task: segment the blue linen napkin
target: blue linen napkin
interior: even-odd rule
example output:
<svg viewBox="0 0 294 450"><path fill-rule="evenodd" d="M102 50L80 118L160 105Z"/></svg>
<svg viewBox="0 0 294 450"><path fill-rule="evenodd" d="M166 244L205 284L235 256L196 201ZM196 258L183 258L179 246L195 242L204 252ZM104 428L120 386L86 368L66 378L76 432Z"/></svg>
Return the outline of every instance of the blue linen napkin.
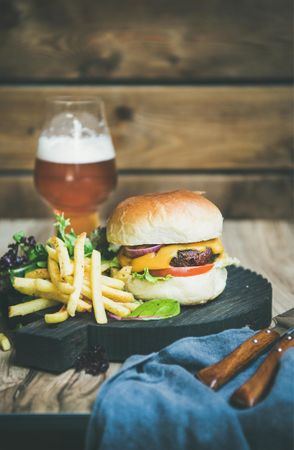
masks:
<svg viewBox="0 0 294 450"><path fill-rule="evenodd" d="M271 390L265 399L251 409L240 410L230 406L228 400L233 391L248 378L262 361L263 356L218 391L214 392L194 377L196 371L221 359L247 338L255 333L248 328L228 330L218 334L204 337L190 337L179 340L160 351L146 356L132 356L126 361L121 370L104 384L97 397L89 423L86 441L86 450L138 450L142 449L159 450L249 450L289 450L293 448L294 389L294 349L288 350L282 357L280 367Z"/></svg>

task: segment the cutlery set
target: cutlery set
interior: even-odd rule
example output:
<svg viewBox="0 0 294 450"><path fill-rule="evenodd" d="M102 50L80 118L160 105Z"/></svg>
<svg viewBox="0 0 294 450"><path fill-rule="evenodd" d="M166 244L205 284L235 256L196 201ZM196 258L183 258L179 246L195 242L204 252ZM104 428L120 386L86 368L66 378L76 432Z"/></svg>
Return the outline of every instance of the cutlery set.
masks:
<svg viewBox="0 0 294 450"><path fill-rule="evenodd" d="M195 376L205 384L214 390L217 390L234 377L260 355L272 346L273 348L265 358L253 375L233 393L230 399L230 403L234 406L244 408L253 406L263 399L269 390L273 382L279 367L279 362L281 357L287 349L294 347L294 307L284 313L273 318L274 324L270 328L260 331L245 341L223 359L220 361L197 372Z"/></svg>

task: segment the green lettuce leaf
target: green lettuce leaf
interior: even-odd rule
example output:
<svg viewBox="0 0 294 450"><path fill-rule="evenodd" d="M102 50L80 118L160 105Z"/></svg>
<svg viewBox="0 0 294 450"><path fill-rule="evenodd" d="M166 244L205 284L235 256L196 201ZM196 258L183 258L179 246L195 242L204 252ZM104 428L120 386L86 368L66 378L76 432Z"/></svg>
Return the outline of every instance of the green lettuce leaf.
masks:
<svg viewBox="0 0 294 450"><path fill-rule="evenodd" d="M219 259L214 263L214 267L217 268L224 268L231 265L240 266L240 261L235 257L231 257L227 254L225 253L221 259Z"/></svg>
<svg viewBox="0 0 294 450"><path fill-rule="evenodd" d="M57 236L65 242L66 242L66 236L65 238L66 233L66 229L70 224L70 219L66 219L64 216L64 213L60 214L56 214L55 216L56 222L54 223L54 227L55 227L57 232Z"/></svg>
<svg viewBox="0 0 294 450"><path fill-rule="evenodd" d="M103 272L111 268L120 268L120 265L117 257L116 256L109 260L103 259L101 260L102 270Z"/></svg>
<svg viewBox="0 0 294 450"><path fill-rule="evenodd" d="M88 237L85 239L84 252L84 253L86 257L91 255L93 251L93 246L89 238Z"/></svg>
<svg viewBox="0 0 294 450"><path fill-rule="evenodd" d="M68 232L66 232L66 228L70 226L70 219L66 219L64 216L64 213L60 214L56 214L55 217L56 221L54 224L56 231L57 237L61 239L65 244L68 250L70 256L73 256L74 250L74 246L77 236L73 229L72 229Z"/></svg>
<svg viewBox="0 0 294 450"><path fill-rule="evenodd" d="M64 213L55 215L56 221L54 225L56 229L58 237L65 243L68 250L70 256L72 257L74 253L74 247L77 236L73 229L66 233L66 228L70 226L70 219L64 218ZM91 256L93 249L93 245L90 239L87 237L85 241L84 252L85 256Z"/></svg>
<svg viewBox="0 0 294 450"><path fill-rule="evenodd" d="M24 231L20 231L16 233L13 236L14 241L19 244L20 243L22 239L25 235Z"/></svg>
<svg viewBox="0 0 294 450"><path fill-rule="evenodd" d="M31 262L38 260L45 261L47 260L47 252L45 246L41 244L36 244L36 245L28 250L27 253L28 260ZM46 264L47 265L43 267L45 267L48 265Z"/></svg>
<svg viewBox="0 0 294 450"><path fill-rule="evenodd" d="M145 302L139 306L127 316L129 318L134 317L139 317L145 320L164 319L176 316L180 313L180 305L178 301L170 299L156 299Z"/></svg>
<svg viewBox="0 0 294 450"><path fill-rule="evenodd" d="M159 281L165 281L171 278L173 276L169 275L168 275L164 277L159 277L151 275L148 269L149 268L145 268L143 273L134 272L132 273L132 277L137 279L144 280L145 280L153 284L154 284Z"/></svg>
<svg viewBox="0 0 294 450"><path fill-rule="evenodd" d="M91 242L94 248L100 251L103 260L111 260L116 256L120 246L115 245L108 242L106 234L106 228L104 227L99 227L97 228L91 232L90 237Z"/></svg>

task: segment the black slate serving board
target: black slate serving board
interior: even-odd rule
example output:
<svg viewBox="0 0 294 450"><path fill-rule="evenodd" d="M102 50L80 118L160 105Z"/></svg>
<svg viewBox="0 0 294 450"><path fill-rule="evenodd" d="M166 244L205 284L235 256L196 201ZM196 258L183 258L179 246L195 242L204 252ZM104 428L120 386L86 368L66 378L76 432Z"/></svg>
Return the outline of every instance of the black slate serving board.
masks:
<svg viewBox="0 0 294 450"><path fill-rule="evenodd" d="M94 344L103 344L111 361L123 361L132 354L145 354L156 351L178 339L189 336L200 336L219 332L228 328L238 328L247 325L254 329L266 327L271 323L272 293L271 284L261 276L249 270L238 267L229 267L228 272L228 282L225 290L216 300L200 306L192 306L182 307L180 315L169 319L153 321L117 321L111 318L106 325L99 325L95 323L92 314L80 314L60 324L54 325L47 325L42 318L21 328L15 332L15 364L58 373L64 371L73 366L76 358L82 351Z"/></svg>

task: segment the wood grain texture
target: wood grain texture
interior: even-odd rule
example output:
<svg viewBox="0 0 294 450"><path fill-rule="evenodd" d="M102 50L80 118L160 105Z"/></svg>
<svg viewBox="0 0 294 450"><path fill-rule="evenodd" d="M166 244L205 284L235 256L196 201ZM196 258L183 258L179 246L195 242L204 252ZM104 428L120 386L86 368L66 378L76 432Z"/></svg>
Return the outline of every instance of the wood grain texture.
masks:
<svg viewBox="0 0 294 450"><path fill-rule="evenodd" d="M243 221L225 221L224 228L224 241L227 252L238 257L242 265L261 274L266 278L271 281L273 289L273 316L293 307L294 303L294 282L293 278L294 260L294 246L290 244L293 240L294 232L293 222L273 221L256 221L247 220Z"/></svg>
<svg viewBox="0 0 294 450"><path fill-rule="evenodd" d="M44 121L45 98L60 95L99 95L105 102L108 119L116 150L119 169L177 170L182 169L236 170L250 169L283 170L293 168L293 111L291 99L292 87L139 87L0 87L0 171L33 168L38 136Z"/></svg>
<svg viewBox="0 0 294 450"><path fill-rule="evenodd" d="M207 197L218 205L226 218L245 218L290 219L293 214L293 200L292 177L285 175L205 175L199 174L189 175L185 174L165 175L148 175L138 174L136 175L120 175L117 188L104 205L101 211L101 217L106 218L117 203L123 199L130 196L150 192L180 189L200 190L206 192ZM34 218L51 216L51 211L42 201L35 190L31 176L5 176L0 178L0 218Z"/></svg>
<svg viewBox="0 0 294 450"><path fill-rule="evenodd" d="M39 2L35 0L2 0L1 5L1 17L0 78L7 80L31 79L35 80L54 79L80 80L123 79L199 80L214 79L274 79L292 76L292 4L290 0L249 0L232 1L212 0L204 2L189 0L180 1L171 0L140 2L125 0L122 8L120 0L111 0L102 3L91 0L60 0L52 2Z"/></svg>
<svg viewBox="0 0 294 450"><path fill-rule="evenodd" d="M273 316L293 307L294 297L293 264L294 258L294 248L289 244L293 238L293 225L286 222L276 221L226 221L224 231L224 244L229 253L239 258L243 266L248 267L261 273L269 279L273 286ZM95 378L83 373L76 374L71 370L59 375L54 375L37 372L13 366L10 362L11 353L0 352L0 380L1 412L21 412L54 412L67 411L72 412L89 411L96 395L96 391L103 380L99 377ZM51 231L52 222L45 220L1 220L0 225L0 253L4 251L13 233L21 229L30 234L34 233L39 240L45 240ZM112 364L106 375L107 378L118 370L120 364Z"/></svg>
<svg viewBox="0 0 294 450"><path fill-rule="evenodd" d="M73 411L74 412L86 412L90 411L96 396L96 392L105 379L105 377L109 377L119 369L120 364L112 363L106 375L93 376L83 373L77 373L71 369L57 376L52 374L27 369L11 365L10 361L13 357L13 352L5 352L0 352L0 365L1 369L0 376L1 381L0 390L1 399L0 412L10 413L33 412L37 413L46 412L52 412L52 413Z"/></svg>

